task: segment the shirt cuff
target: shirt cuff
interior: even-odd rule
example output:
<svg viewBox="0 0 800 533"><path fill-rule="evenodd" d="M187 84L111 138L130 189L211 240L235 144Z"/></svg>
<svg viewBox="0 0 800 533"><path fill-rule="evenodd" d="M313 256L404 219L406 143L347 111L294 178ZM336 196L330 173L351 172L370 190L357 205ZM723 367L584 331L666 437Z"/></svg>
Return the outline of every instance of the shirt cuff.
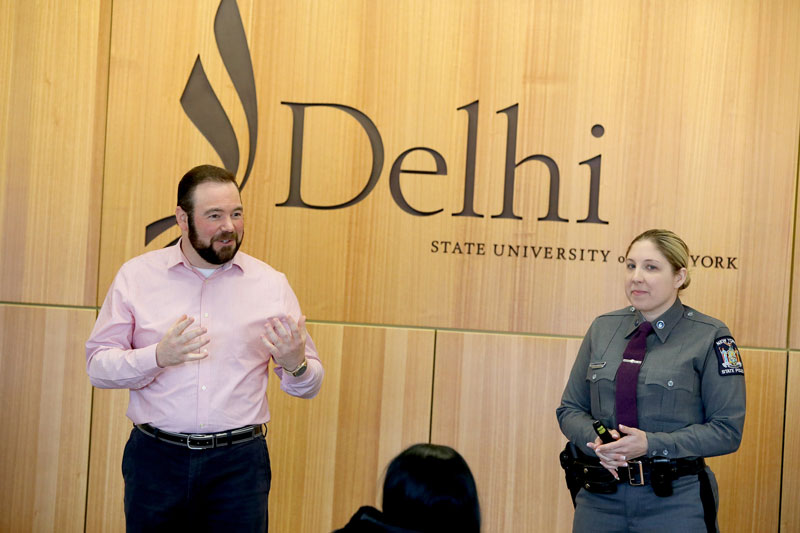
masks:
<svg viewBox="0 0 800 533"><path fill-rule="evenodd" d="M153 345L138 349L135 350L135 354L136 367L143 375L153 377L161 373L165 368L160 367L157 363L156 352L157 344L153 344Z"/></svg>

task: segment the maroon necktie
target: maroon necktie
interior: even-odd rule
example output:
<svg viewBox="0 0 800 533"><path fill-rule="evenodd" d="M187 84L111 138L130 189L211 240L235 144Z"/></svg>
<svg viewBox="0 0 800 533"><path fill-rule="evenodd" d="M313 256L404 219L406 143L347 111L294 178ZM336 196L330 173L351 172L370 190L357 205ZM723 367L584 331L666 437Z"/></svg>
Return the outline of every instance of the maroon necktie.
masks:
<svg viewBox="0 0 800 533"><path fill-rule="evenodd" d="M616 409L617 423L631 427L638 428L636 393L639 372L646 353L646 341L648 336L653 330L652 323L645 321L637 329L629 341L623 354L623 358L616 375Z"/></svg>

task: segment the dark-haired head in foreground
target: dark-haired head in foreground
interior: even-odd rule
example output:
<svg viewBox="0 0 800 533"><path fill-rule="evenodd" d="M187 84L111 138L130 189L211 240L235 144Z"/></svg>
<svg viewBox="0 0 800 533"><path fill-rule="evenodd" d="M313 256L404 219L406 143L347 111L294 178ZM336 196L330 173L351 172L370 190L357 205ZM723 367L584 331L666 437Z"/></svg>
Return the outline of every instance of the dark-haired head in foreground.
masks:
<svg viewBox="0 0 800 533"><path fill-rule="evenodd" d="M388 466L383 489L383 512L363 506L342 531L432 532L455 531L466 533L479 533L481 520L478 496L474 479L466 461L452 447L423 443L411 446L396 457Z"/></svg>

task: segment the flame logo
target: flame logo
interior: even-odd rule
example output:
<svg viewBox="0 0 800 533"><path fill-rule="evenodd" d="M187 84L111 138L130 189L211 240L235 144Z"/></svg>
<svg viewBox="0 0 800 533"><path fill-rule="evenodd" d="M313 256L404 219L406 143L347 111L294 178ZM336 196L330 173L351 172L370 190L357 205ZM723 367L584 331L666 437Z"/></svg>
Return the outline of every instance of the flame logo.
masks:
<svg viewBox="0 0 800 533"><path fill-rule="evenodd" d="M214 33L220 56L237 93L244 110L248 127L249 145L247 165L238 190L243 190L252 170L257 142L257 98L251 57L242 21L236 0L221 0L214 21ZM199 55L198 55L181 96L180 102L184 112L217 153L225 169L236 175L239 167L240 152L238 142L230 120L209 82ZM170 215L147 225L145 229L145 246L158 236L176 224L175 215ZM178 241L176 237L168 246Z"/></svg>

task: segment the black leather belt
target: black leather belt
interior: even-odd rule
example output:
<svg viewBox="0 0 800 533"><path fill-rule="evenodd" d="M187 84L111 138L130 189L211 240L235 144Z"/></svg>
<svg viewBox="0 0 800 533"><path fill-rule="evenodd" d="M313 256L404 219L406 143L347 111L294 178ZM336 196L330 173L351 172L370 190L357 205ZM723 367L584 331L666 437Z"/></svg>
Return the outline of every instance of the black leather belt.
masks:
<svg viewBox="0 0 800 533"><path fill-rule="evenodd" d="M254 425L242 427L224 432L208 434L192 434L176 433L160 430L147 423L134 426L145 434L158 440L195 450L210 449L247 442L266 434L266 428L262 425Z"/></svg>
<svg viewBox="0 0 800 533"><path fill-rule="evenodd" d="M673 479L688 475L696 475L706 467L704 458L688 459L683 458L670 460L658 458L654 459L645 458L634 460L628 460L628 467L620 467L617 469L620 481L629 483L634 486L642 486L650 483L654 468L663 468L669 470Z"/></svg>

